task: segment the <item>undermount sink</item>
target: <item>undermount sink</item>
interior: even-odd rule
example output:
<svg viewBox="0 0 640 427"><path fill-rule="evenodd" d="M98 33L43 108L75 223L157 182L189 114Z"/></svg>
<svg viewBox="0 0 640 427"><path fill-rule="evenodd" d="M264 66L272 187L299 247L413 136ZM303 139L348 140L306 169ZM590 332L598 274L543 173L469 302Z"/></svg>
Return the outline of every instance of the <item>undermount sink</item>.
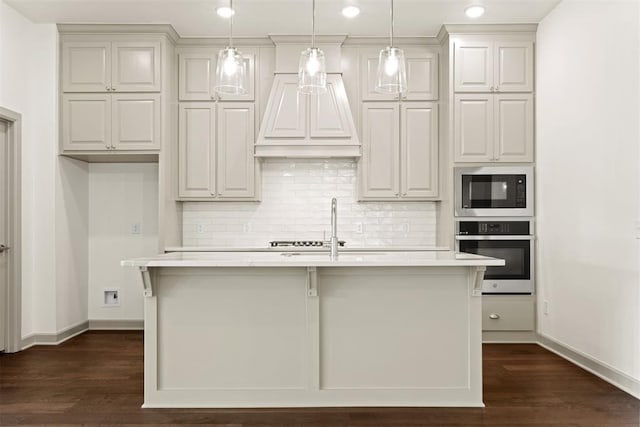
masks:
<svg viewBox="0 0 640 427"><path fill-rule="evenodd" d="M387 255L387 252L369 251L362 251L358 252L354 251L345 251L339 253L339 257L343 257L358 256L358 257L365 256L374 256ZM280 255L284 257L312 256L319 257L330 255L329 252L324 252L314 251L312 252L282 252Z"/></svg>

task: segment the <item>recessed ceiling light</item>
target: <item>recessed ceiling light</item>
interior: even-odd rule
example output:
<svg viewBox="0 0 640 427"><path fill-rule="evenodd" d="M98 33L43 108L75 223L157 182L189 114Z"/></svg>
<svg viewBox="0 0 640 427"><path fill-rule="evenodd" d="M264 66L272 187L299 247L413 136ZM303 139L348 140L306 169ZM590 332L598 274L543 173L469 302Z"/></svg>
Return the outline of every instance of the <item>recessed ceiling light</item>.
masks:
<svg viewBox="0 0 640 427"><path fill-rule="evenodd" d="M468 6L465 10L465 14L470 18L477 18L483 15L485 11L485 10L484 6L478 5L470 5L472 6Z"/></svg>
<svg viewBox="0 0 640 427"><path fill-rule="evenodd" d="M220 16L224 18L228 18L235 14L235 11L229 7L223 6L225 7L220 7L216 9L216 13Z"/></svg>
<svg viewBox="0 0 640 427"><path fill-rule="evenodd" d="M359 8L355 6L348 6L342 9L342 13L345 17L350 18L356 17L360 12Z"/></svg>

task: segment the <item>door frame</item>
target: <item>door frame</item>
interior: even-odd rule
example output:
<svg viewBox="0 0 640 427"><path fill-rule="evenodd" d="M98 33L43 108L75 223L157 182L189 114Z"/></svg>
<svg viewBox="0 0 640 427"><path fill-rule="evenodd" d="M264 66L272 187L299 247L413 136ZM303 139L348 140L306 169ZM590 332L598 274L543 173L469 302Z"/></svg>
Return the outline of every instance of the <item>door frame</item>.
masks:
<svg viewBox="0 0 640 427"><path fill-rule="evenodd" d="M22 338L21 328L22 322L22 303L21 236L21 138L22 118L20 114L11 110L0 107L0 120L7 123L8 153L8 198L11 202L7 218L8 225L7 244L10 248L6 253L8 257L7 286L6 329L5 333L6 341L5 352L10 353L20 351Z"/></svg>

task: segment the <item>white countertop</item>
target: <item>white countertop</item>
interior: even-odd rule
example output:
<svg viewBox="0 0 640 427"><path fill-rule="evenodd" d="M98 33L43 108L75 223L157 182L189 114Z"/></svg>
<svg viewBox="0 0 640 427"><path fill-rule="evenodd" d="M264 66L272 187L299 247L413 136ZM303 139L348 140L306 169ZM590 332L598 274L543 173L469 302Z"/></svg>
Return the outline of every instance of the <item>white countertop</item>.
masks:
<svg viewBox="0 0 640 427"><path fill-rule="evenodd" d="M298 252L303 251L324 252L328 251L328 247L296 247L292 246L288 247L271 247L269 246L261 247L193 247L175 246L177 247L166 247L164 252L257 252ZM440 246L404 246L370 247L357 247L345 246L340 248L340 252L393 252L400 251L404 252L425 251L449 251L450 247Z"/></svg>
<svg viewBox="0 0 640 427"><path fill-rule="evenodd" d="M310 251L290 252L257 251L245 252L178 252L163 254L152 257L125 260L121 262L121 266L144 267L364 267L427 266L450 266L454 267L469 266L505 266L505 260L477 255L450 251L431 251L406 252L396 251L367 251L359 252L353 251L340 253L337 261L331 261L328 252L320 253Z"/></svg>

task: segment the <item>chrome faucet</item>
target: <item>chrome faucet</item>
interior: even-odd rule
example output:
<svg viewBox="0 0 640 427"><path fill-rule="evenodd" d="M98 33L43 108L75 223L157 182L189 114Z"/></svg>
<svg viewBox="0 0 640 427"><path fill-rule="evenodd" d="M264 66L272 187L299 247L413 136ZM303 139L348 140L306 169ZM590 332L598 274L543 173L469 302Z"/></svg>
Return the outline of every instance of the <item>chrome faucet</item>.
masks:
<svg viewBox="0 0 640 427"><path fill-rule="evenodd" d="M337 234L337 202L336 198L332 198L331 205L331 227L330 250L330 256L331 260L338 260L338 248L339 244Z"/></svg>

